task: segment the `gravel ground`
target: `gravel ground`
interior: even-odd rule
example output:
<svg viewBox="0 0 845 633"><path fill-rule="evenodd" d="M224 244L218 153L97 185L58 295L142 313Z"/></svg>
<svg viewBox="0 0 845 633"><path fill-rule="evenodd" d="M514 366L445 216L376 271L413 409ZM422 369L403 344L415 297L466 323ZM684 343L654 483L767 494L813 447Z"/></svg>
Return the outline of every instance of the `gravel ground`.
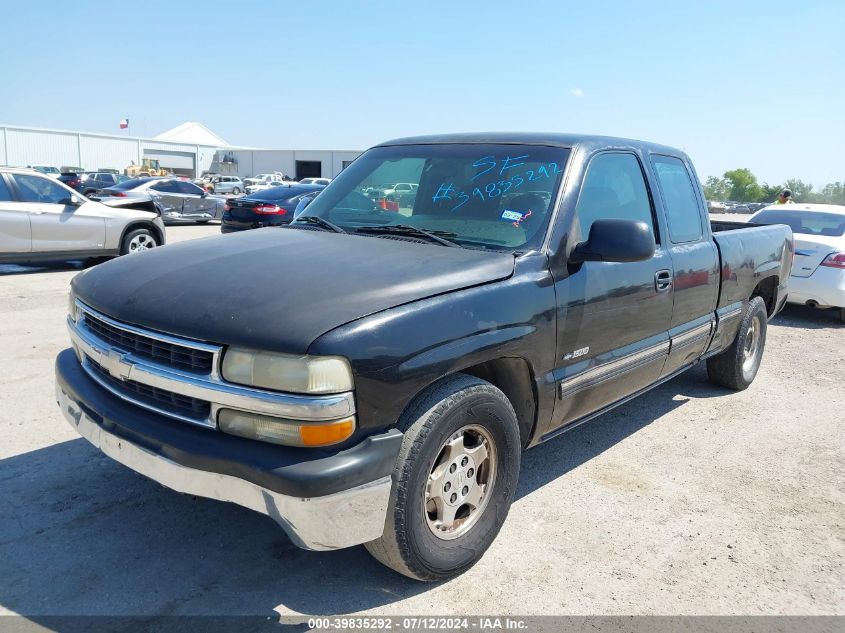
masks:
<svg viewBox="0 0 845 633"><path fill-rule="evenodd" d="M361 547L330 553L310 553L295 548L271 520L237 506L176 494L104 457L74 433L60 415L53 398L53 358L68 344L64 326L67 284L81 266L61 264L48 267L0 267L0 492L0 613L165 615L180 614L332 614L354 612L394 614L845 614L845 435L842 430L845 395L845 330L833 313L790 307L770 324L767 350L758 378L748 391L733 394L707 384L703 368L696 368L623 407L525 454L516 502L497 541L479 564L458 579L436 585L415 583L378 566ZM170 241L217 234L217 226L169 228Z"/></svg>

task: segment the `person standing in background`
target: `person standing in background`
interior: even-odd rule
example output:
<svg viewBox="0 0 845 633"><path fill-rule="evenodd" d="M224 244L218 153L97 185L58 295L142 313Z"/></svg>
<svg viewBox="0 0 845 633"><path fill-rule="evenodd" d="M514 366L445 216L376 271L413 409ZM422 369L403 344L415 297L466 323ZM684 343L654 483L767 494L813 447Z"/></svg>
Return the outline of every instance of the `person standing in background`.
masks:
<svg viewBox="0 0 845 633"><path fill-rule="evenodd" d="M792 199L792 193L790 189L785 188L781 191L777 200L774 204L793 204L794 202Z"/></svg>

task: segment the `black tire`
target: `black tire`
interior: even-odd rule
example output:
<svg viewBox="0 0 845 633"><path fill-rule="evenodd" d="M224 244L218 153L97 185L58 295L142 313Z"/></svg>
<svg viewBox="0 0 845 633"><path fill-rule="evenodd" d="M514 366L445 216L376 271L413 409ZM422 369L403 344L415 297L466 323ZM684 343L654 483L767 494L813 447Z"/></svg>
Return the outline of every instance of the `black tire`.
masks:
<svg viewBox="0 0 845 633"><path fill-rule="evenodd" d="M210 221L208 220L197 220L196 223L197 224L203 225L208 223Z"/></svg>
<svg viewBox="0 0 845 633"><path fill-rule="evenodd" d="M840 319L841 323L845 323L845 307L839 309L840 313Z"/></svg>
<svg viewBox="0 0 845 633"><path fill-rule="evenodd" d="M386 566L410 578L427 581L441 580L461 574L478 561L496 537L507 516L517 486L521 455L520 433L514 409L504 394L488 382L463 374L456 374L423 391L401 417L398 425L405 435L393 474L393 485L382 538L365 544L369 553ZM483 429L492 445L488 462L474 473L471 469L464 472L470 480L461 479L461 485L479 486L483 469L489 478L484 498L475 513L460 519L461 510L467 510L470 506L459 506L456 533L445 538L435 534L435 527L430 527L431 515L427 509L426 486L435 464L442 464L444 478L449 477L444 460L446 442L465 432L472 435L473 429ZM441 490L450 490L444 483Z"/></svg>
<svg viewBox="0 0 845 633"><path fill-rule="evenodd" d="M128 232L124 237L121 245L120 254L124 255L150 249L158 246L158 238L150 229L140 228ZM143 242L144 248L138 248L138 242Z"/></svg>
<svg viewBox="0 0 845 633"><path fill-rule="evenodd" d="M238 195L242 192L241 191L238 187L234 187L236 188L233 188L232 193L234 195Z"/></svg>
<svg viewBox="0 0 845 633"><path fill-rule="evenodd" d="M744 390L752 383L759 369L765 345L767 326L767 312L765 303L761 297L755 296L745 304L737 335L733 343L723 352L707 360L707 371L710 382L735 390Z"/></svg>

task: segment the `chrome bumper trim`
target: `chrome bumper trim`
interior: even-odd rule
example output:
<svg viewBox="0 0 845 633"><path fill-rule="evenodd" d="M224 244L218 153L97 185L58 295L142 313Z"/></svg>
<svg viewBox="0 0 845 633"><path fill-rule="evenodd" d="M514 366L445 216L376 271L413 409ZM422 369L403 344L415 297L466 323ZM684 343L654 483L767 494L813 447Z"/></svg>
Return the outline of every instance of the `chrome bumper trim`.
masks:
<svg viewBox="0 0 845 633"><path fill-rule="evenodd" d="M670 353L679 348L709 339L713 331L714 322L710 321L706 323L692 328L684 332L671 337L671 348Z"/></svg>
<svg viewBox="0 0 845 633"><path fill-rule="evenodd" d="M77 354L86 357L80 359L87 373L102 386L119 397L136 405L179 420L209 427L216 428L216 411L221 406L304 421L328 421L350 416L355 413L353 392L323 396L308 396L266 391L224 382L213 374L208 375L196 374L161 365L132 353L120 353L68 317L67 323L70 337ZM114 378L132 381L212 403L211 414L207 420L198 420L163 409L158 409L117 390L98 378L87 362L86 358L106 369ZM149 336L145 330L140 330L141 335ZM182 339L177 339L178 344L183 344Z"/></svg>
<svg viewBox="0 0 845 633"><path fill-rule="evenodd" d="M570 396L583 389L597 385L604 381L642 366L668 354L670 347L670 341L666 340L628 355L602 364L578 374L560 383L559 394L560 399Z"/></svg>
<svg viewBox="0 0 845 633"><path fill-rule="evenodd" d="M85 414L58 384L56 390L57 401L66 420L84 438L112 459L168 488L187 494L234 503L271 517L282 527L296 545L308 550L330 550L349 547L377 539L382 535L391 489L391 478L387 476L360 486L321 497L301 498L284 495L232 476L189 468L150 452L104 430Z"/></svg>

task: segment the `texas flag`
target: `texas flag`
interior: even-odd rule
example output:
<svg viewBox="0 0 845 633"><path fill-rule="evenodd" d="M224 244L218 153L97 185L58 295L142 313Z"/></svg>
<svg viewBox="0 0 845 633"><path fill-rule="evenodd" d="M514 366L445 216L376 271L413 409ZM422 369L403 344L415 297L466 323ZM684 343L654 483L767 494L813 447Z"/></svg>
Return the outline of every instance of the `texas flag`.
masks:
<svg viewBox="0 0 845 633"><path fill-rule="evenodd" d="M129 118L125 118L120 120L119 125L120 129L125 129L129 127Z"/></svg>

